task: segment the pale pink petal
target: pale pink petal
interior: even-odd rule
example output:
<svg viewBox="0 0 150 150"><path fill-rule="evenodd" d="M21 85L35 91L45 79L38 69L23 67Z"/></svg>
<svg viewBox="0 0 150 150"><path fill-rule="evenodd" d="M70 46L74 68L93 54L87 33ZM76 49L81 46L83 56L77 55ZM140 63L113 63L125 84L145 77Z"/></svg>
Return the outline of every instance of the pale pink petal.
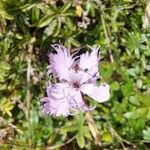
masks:
<svg viewBox="0 0 150 150"><path fill-rule="evenodd" d="M92 51L91 53L87 52L86 53L81 55L80 57L79 64L78 64L80 69L84 71L90 75L92 77L96 77L96 79L99 78L98 64L99 60L98 52L98 48L93 47L92 49L91 47Z"/></svg>
<svg viewBox="0 0 150 150"><path fill-rule="evenodd" d="M43 99L42 97L43 104L42 109L43 107L43 112L46 114L54 116L59 116L61 115L66 116L70 115L70 112L69 105L65 98L61 99L60 101L50 97L44 97Z"/></svg>
<svg viewBox="0 0 150 150"><path fill-rule="evenodd" d="M67 96L67 94L65 92L67 91L68 92L69 85L67 84L69 83L57 83L55 84L49 85L47 88L47 96L50 97L55 97L56 99L60 99L65 96Z"/></svg>
<svg viewBox="0 0 150 150"><path fill-rule="evenodd" d="M82 71L78 71L78 76L80 76L80 81L81 85L84 83L88 82L92 77L91 74L90 74L87 72Z"/></svg>
<svg viewBox="0 0 150 150"><path fill-rule="evenodd" d="M69 101L71 97L70 98L70 93L68 84L64 83L59 83L57 84L52 85L48 87L47 88L47 93L48 97L46 97L42 98L43 106L43 111L47 114L55 116L61 116L59 115L68 116L70 114L70 110Z"/></svg>
<svg viewBox="0 0 150 150"><path fill-rule="evenodd" d="M96 107L94 107L88 106L83 99L83 97L80 90L77 90L73 89L72 92L73 96L72 94L72 99L70 101L70 103L69 103L72 109L73 110L85 112L86 110L86 112L91 111Z"/></svg>
<svg viewBox="0 0 150 150"><path fill-rule="evenodd" d="M72 89L71 93L72 92L71 98L72 97L70 101L70 105L72 108L79 109L84 105L84 102L80 91L75 89Z"/></svg>
<svg viewBox="0 0 150 150"><path fill-rule="evenodd" d="M74 70L70 70L68 73L67 81L71 84L78 83L79 87L80 86L84 83L91 79L92 76L89 74L83 71L77 71L77 72Z"/></svg>
<svg viewBox="0 0 150 150"><path fill-rule="evenodd" d="M80 87L81 93L82 91L85 95L86 94L96 101L101 103L102 102L106 101L108 100L110 96L110 92L109 89L110 89L108 84L104 83L103 83L99 86L97 86L93 84L85 84Z"/></svg>
<svg viewBox="0 0 150 150"><path fill-rule="evenodd" d="M67 78L69 69L70 69L74 62L74 60L70 54L69 50L64 47L65 46L54 44L56 45L52 45L52 46L56 51L58 53L54 54L52 52L49 56L50 65L48 67L49 71L48 69L48 73L52 73L61 79L65 79Z"/></svg>

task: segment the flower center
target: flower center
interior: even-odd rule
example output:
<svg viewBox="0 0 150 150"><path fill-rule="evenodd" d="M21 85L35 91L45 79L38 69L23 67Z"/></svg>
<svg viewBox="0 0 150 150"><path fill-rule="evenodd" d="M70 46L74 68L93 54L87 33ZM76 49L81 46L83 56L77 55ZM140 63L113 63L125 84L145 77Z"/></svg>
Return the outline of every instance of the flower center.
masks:
<svg viewBox="0 0 150 150"><path fill-rule="evenodd" d="M75 88L79 88L80 87L79 83L75 82L73 84L74 89Z"/></svg>

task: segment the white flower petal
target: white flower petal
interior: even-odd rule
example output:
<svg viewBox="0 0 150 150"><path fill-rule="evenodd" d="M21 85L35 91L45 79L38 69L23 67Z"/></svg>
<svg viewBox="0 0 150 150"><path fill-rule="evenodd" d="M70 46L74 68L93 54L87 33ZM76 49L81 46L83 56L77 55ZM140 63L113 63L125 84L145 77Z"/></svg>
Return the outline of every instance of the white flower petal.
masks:
<svg viewBox="0 0 150 150"><path fill-rule="evenodd" d="M80 87L82 88L80 88L83 93L86 94L95 100L95 101L100 102L100 103L108 100L110 96L110 92L109 89L110 89L108 84L104 83L103 83L99 86L97 86L93 84L85 84Z"/></svg>

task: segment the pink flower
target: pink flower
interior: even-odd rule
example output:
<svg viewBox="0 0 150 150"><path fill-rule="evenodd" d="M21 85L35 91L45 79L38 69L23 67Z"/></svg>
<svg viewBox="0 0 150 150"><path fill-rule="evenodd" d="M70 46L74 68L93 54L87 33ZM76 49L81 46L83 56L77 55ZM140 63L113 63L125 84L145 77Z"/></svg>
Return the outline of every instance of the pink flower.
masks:
<svg viewBox="0 0 150 150"><path fill-rule="evenodd" d="M99 78L98 65L99 60L98 53L98 48L91 48L92 52L91 53L87 52L83 54L78 58L74 57L70 54L69 50L64 47L65 46L55 44L55 45L51 46L56 50L57 54L52 54L52 52L49 56L50 60L50 64L48 67L48 73L53 75L58 78L59 82L60 83L53 84L47 87L47 97L42 98L43 106L43 111L47 114L55 116L61 116L59 115L67 116L73 114L77 111L75 110L85 111L89 111L93 109L89 107L88 107L85 102L83 98L84 94L89 96L96 101L100 103L108 100L110 96L109 87L110 86L106 83L102 83L99 87L96 83L97 79Z"/></svg>

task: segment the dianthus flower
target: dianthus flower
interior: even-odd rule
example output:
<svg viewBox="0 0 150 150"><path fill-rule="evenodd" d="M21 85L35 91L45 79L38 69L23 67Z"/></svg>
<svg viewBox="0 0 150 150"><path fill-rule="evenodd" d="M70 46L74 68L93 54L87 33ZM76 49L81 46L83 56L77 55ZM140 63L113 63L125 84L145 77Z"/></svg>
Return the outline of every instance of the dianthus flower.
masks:
<svg viewBox="0 0 150 150"><path fill-rule="evenodd" d="M54 76L58 79L58 83L48 85L47 88L47 97L42 98L43 105L42 103L43 112L47 114L55 116L59 116L61 115L66 116L74 114L73 112L77 110L82 111L90 111L93 109L92 108L88 106L83 98L84 94L90 97L96 101L100 103L108 100L110 96L109 87L110 86L106 83L102 83L98 86L96 83L100 76L99 77L99 72L98 67L99 61L98 48L91 48L91 53L87 52L76 57L74 55L71 55L69 50L63 46L55 44L51 46L55 49L56 53L51 53L49 56L50 65L48 67L48 73L53 75Z"/></svg>

